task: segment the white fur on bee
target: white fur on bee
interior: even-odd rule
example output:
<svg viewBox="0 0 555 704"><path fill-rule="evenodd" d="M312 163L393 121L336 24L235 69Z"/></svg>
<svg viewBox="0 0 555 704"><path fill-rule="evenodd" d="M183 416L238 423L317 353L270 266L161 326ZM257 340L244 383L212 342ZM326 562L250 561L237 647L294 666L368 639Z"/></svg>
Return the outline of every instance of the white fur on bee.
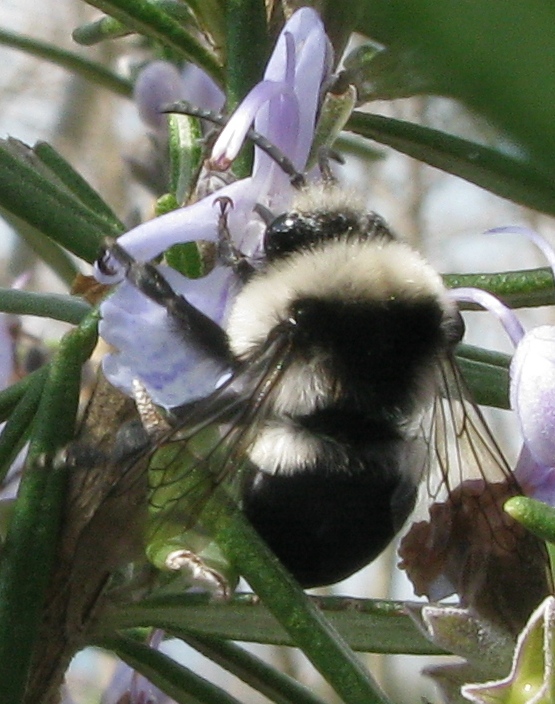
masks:
<svg viewBox="0 0 555 704"><path fill-rule="evenodd" d="M438 300L443 309L454 309L454 304L447 297L442 279L418 253L402 242L378 238L373 241L345 238L340 240L333 240L312 248L296 252L289 256L271 263L266 269L253 277L239 294L231 311L227 327L232 351L240 358L247 356L266 339L275 326L290 316L290 307L295 301L305 298L361 303L367 303L399 299L408 301L431 297Z"/></svg>

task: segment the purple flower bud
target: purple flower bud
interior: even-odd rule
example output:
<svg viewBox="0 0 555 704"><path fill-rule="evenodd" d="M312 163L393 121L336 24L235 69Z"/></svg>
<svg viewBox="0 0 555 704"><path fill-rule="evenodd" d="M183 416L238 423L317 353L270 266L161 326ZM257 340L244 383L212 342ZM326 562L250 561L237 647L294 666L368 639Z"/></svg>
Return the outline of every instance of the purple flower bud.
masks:
<svg viewBox="0 0 555 704"><path fill-rule="evenodd" d="M163 131L166 127L166 116L159 111L162 105L185 98L186 90L183 80L177 68L171 63L159 60L151 62L144 68L139 73L134 86L134 96L141 119L149 126L156 131Z"/></svg>
<svg viewBox="0 0 555 704"><path fill-rule="evenodd" d="M186 100L202 108L212 110L220 110L223 106L225 97L223 93L209 76L199 68L192 64L187 65L181 73L174 64L161 60L157 60L146 65L138 74L134 87L134 97L142 120L156 132L165 134L166 128L166 116L159 111L164 105L180 100Z"/></svg>
<svg viewBox="0 0 555 704"><path fill-rule="evenodd" d="M195 105L208 110L220 111L224 106L225 100L225 96L223 92L215 82L200 68L194 64L189 63L182 69L182 80L186 90L185 99Z"/></svg>
<svg viewBox="0 0 555 704"><path fill-rule="evenodd" d="M540 326L527 333L517 348L511 364L511 383L510 388L511 406L516 412L521 428L524 444L515 469L515 474L525 494L531 497L555 506L555 326Z"/></svg>

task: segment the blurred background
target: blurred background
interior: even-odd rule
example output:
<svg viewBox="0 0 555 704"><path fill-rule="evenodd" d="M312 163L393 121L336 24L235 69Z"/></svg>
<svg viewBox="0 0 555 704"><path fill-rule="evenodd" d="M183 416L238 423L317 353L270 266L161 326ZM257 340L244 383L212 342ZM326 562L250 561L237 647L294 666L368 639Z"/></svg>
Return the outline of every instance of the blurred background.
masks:
<svg viewBox="0 0 555 704"><path fill-rule="evenodd" d="M395 230L420 250L439 271L464 273L516 269L546 265L539 252L522 237L514 235L483 235L488 228L526 223L555 243L554 219L528 211L458 179L376 144L374 159L361 158L349 147L346 165L339 169L342 181L368 194L368 208L380 212ZM95 187L124 222L132 223L150 216L154 198L133 179L128 160L148 151L148 133L139 119L132 101L119 97L52 64L0 44L0 138L11 136L31 145L42 139L51 143ZM125 76L142 57L132 40L124 39L90 48L78 47L71 39L72 29L99 14L77 0L3 0L0 10L0 28L23 33L113 65ZM495 131L450 99L422 97L370 104L371 111L433 127L486 144L499 144ZM29 274L28 290L67 292L66 285L40 263L31 249L9 224L0 219L0 284L7 287L22 272ZM411 598L411 588L395 566L397 559L392 548L379 561L332 589L333 593L365 597ZM400 703L408 691L412 702L435 697L432 690L418 674L423 661L417 658L369 656L371 668L392 698ZM113 699L100 699L114 672L115 662L110 655L89 651L78 656L70 672L69 689L74 704L90 704ZM481 313L468 315L470 343L510 352L510 344L498 325ZM215 672L216 666L184 647L178 654L192 669L223 685L234 696L254 704L265 700L255 692L242 693L240 682L222 680L227 674ZM256 648L279 662L281 668L316 688L324 686L308 664L290 649ZM498 411L493 415L492 424L511 460L517 454L509 413ZM43 318L23 320L24 329L48 343L59 336L62 325ZM553 322L553 309L544 308L522 313L524 325ZM334 694L324 689L324 697L332 703ZM410 672L415 681L414 687L406 685Z"/></svg>

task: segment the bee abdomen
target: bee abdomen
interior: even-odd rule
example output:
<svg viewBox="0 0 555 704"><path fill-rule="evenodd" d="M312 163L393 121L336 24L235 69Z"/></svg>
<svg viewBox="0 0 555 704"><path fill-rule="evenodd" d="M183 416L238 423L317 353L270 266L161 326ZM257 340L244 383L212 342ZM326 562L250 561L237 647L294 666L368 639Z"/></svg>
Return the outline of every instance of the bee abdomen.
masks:
<svg viewBox="0 0 555 704"><path fill-rule="evenodd" d="M370 562L379 555L395 535L413 509L417 485L408 474L401 475L398 468L370 458L364 463L358 458L355 467L332 467L324 460L287 476L257 472L243 496L243 508L248 518L264 540L303 587L319 586L336 582L349 576Z"/></svg>

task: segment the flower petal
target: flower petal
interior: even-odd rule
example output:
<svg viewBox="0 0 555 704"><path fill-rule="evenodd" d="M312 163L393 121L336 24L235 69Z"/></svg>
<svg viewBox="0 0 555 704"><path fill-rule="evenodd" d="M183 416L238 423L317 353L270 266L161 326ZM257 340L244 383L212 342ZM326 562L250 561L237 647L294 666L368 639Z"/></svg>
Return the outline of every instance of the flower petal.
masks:
<svg viewBox="0 0 555 704"><path fill-rule="evenodd" d="M545 503L552 507L555 506L555 466L547 466L535 460L528 446L524 443L516 465L514 471L515 476L525 496L532 498Z"/></svg>
<svg viewBox="0 0 555 704"><path fill-rule="evenodd" d="M510 370L511 378L511 406L517 413L520 422L525 443L536 462L548 467L555 465L555 326L540 326L527 333L518 346L512 361Z"/></svg>
<svg viewBox="0 0 555 704"><path fill-rule="evenodd" d="M217 200L224 197L229 198L233 203L228 219L230 230L243 233L251 218L259 222L260 218L254 214L253 210L257 200L258 191L250 177L224 187L216 193L206 197L191 206L175 210L141 224L119 237L117 243L138 261L150 261L175 244L200 240L217 241L219 211L217 207ZM119 265L110 258L109 265L116 273L112 276L108 276L95 265L95 276L101 283L113 283L123 279L124 273Z"/></svg>
<svg viewBox="0 0 555 704"><path fill-rule="evenodd" d="M514 345L517 346L524 335L524 328L512 310L503 303L494 295L484 290L471 287L462 287L449 290L449 295L458 302L469 302L480 306L494 315L504 327Z"/></svg>
<svg viewBox="0 0 555 704"><path fill-rule="evenodd" d="M273 101L258 113L255 123L255 128L281 149L293 162L299 171L305 170L312 142L321 95L322 87L329 77L331 48L321 20L316 12L310 8L302 8L295 13L286 25L278 40L265 72L265 80L284 81L291 85L298 105L298 128L292 132L291 117L288 113L291 107L287 103L277 104ZM253 174L266 163L269 157L257 150ZM276 164L266 164L265 168L276 167Z"/></svg>
<svg viewBox="0 0 555 704"><path fill-rule="evenodd" d="M286 25L280 36L267 68L265 78L240 105L221 138L226 150L236 150L254 118L256 128L294 160L299 169L303 169L310 150L322 85L329 69L329 43L318 15L312 10L305 8L296 13ZM104 369L112 382L129 391L133 378L139 378L157 403L168 406L181 404L213 390L222 370L199 355L191 345L183 341L172 327L165 310L148 300L124 282L117 293L101 306L103 319L101 334L120 350L105 360ZM255 166L251 177L231 184L191 205L142 224L120 237L117 243L138 261L150 261L174 244L198 240L217 241L219 211L216 200L223 197L231 199L232 206L228 212L228 226L234 245L254 263L262 249L263 222L253 209L258 203L278 212L286 210L292 201L294 190L282 168L256 148ZM211 274L209 283L176 281L177 288L194 305L221 324L225 322L227 308L235 293L236 278L230 270L218 266L219 272ZM102 282L113 283L125 277L125 271L108 253L96 275Z"/></svg>
<svg viewBox="0 0 555 704"><path fill-rule="evenodd" d="M241 103L239 107L233 114L214 145L211 156L211 161L214 166L223 170L227 169L236 157L256 116L265 104L280 96L286 96L291 89L286 82L264 80L256 85L248 94Z"/></svg>
<svg viewBox="0 0 555 704"><path fill-rule="evenodd" d="M170 408L207 395L213 391L227 368L190 344L173 324L165 309L138 292L129 282L125 280L103 305L103 318L100 324L100 336L119 350L106 356L103 361L103 371L114 385L130 395L133 379L138 379L144 384L155 403ZM160 267L161 272L178 293L185 294L189 301L212 319L220 323L226 315L229 299L231 270L219 267L203 279L191 281L167 267Z"/></svg>

